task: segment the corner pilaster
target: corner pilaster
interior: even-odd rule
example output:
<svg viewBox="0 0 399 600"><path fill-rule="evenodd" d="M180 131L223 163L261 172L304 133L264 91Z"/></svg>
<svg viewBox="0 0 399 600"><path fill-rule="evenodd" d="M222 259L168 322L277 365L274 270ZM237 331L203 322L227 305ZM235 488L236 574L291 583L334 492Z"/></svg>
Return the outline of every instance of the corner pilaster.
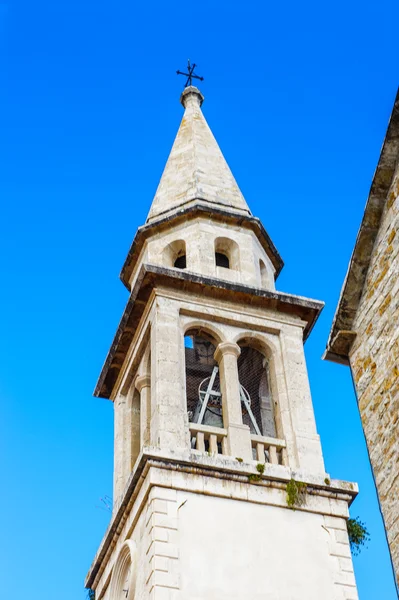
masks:
<svg viewBox="0 0 399 600"><path fill-rule="evenodd" d="M289 408L293 429L294 439L299 469L315 475L321 475L325 474L325 469L320 440L317 432L303 345L303 335L301 327L283 327L281 338L282 354L287 391Z"/></svg>
<svg viewBox="0 0 399 600"><path fill-rule="evenodd" d="M151 409L150 432L150 445L165 450L186 449L188 445L188 429L187 424L186 405L184 395L184 369L181 359L182 334L180 324L178 306L164 298L157 298L156 309L151 329Z"/></svg>

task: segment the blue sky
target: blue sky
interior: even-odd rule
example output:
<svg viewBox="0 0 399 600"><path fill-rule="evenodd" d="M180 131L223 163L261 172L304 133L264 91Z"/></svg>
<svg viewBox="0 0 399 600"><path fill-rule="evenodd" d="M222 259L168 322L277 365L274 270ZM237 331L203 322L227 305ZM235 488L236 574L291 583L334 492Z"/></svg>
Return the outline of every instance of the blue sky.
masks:
<svg viewBox="0 0 399 600"><path fill-rule="evenodd" d="M91 397L93 389L128 296L117 276L137 227L144 221L182 114L178 99L184 81L175 74L190 56L203 76L204 113L254 214L260 217L286 263L277 289L324 300L327 304L306 348L315 411L328 471L335 477L359 482L361 493L352 508L352 516L360 516L372 534L369 546L354 562L361 600L395 600L396 593L348 368L320 361L377 161L397 87L397 29L399 6L396 1L279 2L222 0L197 3L67 0L50 1L0 0L0 193L2 208L0 251L2 286L0 319L2 500L0 564L0 597L39 600L84 599L83 580L110 518L99 498L112 492L112 403Z"/></svg>

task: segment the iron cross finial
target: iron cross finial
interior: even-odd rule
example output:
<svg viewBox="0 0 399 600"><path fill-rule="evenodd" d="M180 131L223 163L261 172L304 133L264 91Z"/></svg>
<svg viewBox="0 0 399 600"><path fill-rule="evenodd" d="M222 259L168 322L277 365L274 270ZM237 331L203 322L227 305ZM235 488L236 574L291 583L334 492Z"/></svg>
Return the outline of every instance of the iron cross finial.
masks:
<svg viewBox="0 0 399 600"><path fill-rule="evenodd" d="M193 65L190 64L190 60L188 60L188 73L185 73L178 70L177 73L179 75L183 75L187 77L186 83L185 84L185 88L192 85L192 79L197 79L203 82L204 78L194 74L194 69L198 66L194 63Z"/></svg>

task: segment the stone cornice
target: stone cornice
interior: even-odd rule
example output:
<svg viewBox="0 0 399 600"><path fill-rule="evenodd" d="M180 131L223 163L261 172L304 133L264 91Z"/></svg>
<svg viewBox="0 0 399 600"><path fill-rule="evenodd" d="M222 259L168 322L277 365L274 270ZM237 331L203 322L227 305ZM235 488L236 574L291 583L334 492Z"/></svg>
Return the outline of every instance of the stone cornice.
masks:
<svg viewBox="0 0 399 600"><path fill-rule="evenodd" d="M98 397L110 398L119 374L147 302L153 289L159 286L169 287L174 290L182 290L205 296L210 295L214 298L220 298L242 305L249 303L254 306L269 308L300 317L306 324L303 335L306 340L316 321L324 305L322 302L301 297L229 282L214 278L201 276L184 270L170 269L153 265L143 264L140 271L121 320L95 389L94 395Z"/></svg>
<svg viewBox="0 0 399 600"><path fill-rule="evenodd" d="M210 477L223 482L219 491L215 490L214 496L226 494L233 498L229 489L225 489L227 482L240 484L240 495L235 499L250 502L286 506L285 493L286 485L292 477L307 484L308 503L295 509L324 514L333 514L334 510L331 506L331 500L342 501L349 506L359 492L356 484L339 480L330 480L328 486L324 480L299 471L294 472L286 466L266 464L264 472L257 483L250 483L250 476L260 476L254 463L241 463L231 457L202 455L191 450L167 452L152 448L145 448L138 459L126 485L124 493L118 506L114 507L113 515L104 537L86 578L85 587L92 587L98 575L112 550L114 541L119 536L122 526L126 521L134 501L151 469L160 469L189 474L202 478ZM262 496L262 491L266 492L271 489L280 490L280 499ZM172 483L171 487L178 489L186 489L183 484ZM248 485L248 494L243 494L243 484ZM324 500L322 507L317 505L317 498ZM149 485L157 485L156 478ZM311 503L311 497L316 500ZM208 487L206 493L210 493Z"/></svg>
<svg viewBox="0 0 399 600"><path fill-rule="evenodd" d="M254 231L259 241L269 257L276 271L275 278L276 280L284 265L282 259L269 236L258 218L248 215L241 214L232 210L228 210L224 207L219 208L211 205L205 201L198 199L193 204L187 207L173 210L171 213L150 222L139 228L133 241L120 274L120 279L130 291L129 281L135 265L146 240L156 233L169 229L178 224L201 216L225 223L234 224L245 227Z"/></svg>

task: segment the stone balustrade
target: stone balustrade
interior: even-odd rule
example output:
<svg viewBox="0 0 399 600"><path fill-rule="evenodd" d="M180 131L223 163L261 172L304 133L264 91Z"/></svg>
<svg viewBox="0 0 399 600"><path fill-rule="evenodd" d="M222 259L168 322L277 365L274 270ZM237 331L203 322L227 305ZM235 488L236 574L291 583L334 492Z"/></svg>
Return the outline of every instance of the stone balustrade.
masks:
<svg viewBox="0 0 399 600"><path fill-rule="evenodd" d="M208 453L212 456L217 454L228 455L228 448L227 439L228 433L227 429L194 423L190 423L189 426L190 431L192 448L202 453ZM255 435L251 435L251 442L253 459L261 463L288 465L286 450L286 444L284 440L270 437Z"/></svg>
<svg viewBox="0 0 399 600"><path fill-rule="evenodd" d="M219 454L227 455L227 448L226 444L227 438L227 430L223 428L215 427L190 422L189 427L191 435L192 445L195 449L203 453L208 452L212 455Z"/></svg>
<svg viewBox="0 0 399 600"><path fill-rule="evenodd" d="M253 456L254 459L261 463L267 462L271 464L278 464L287 465L286 444L284 440L270 437L255 435L251 435L251 440Z"/></svg>

